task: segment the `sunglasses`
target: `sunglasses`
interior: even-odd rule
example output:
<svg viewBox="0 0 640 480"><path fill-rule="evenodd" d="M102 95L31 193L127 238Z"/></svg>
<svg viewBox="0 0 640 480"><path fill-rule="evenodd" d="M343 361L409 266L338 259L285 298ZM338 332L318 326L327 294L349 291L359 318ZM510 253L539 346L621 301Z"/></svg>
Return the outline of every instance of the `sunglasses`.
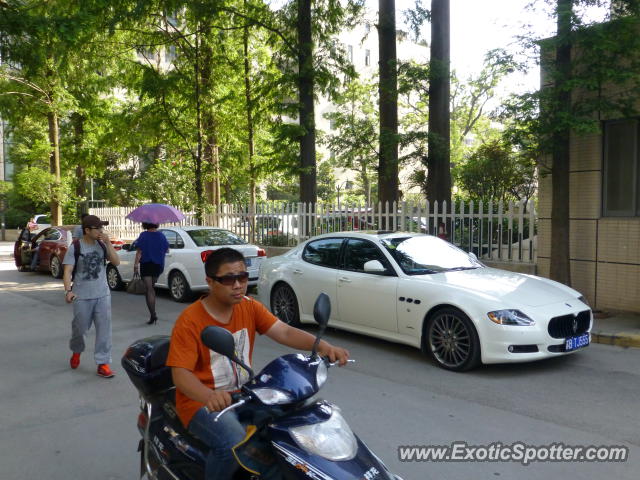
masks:
<svg viewBox="0 0 640 480"><path fill-rule="evenodd" d="M243 272L238 274L228 275L216 277L209 277L225 286L233 286L237 280L240 284L248 282L249 276L249 272Z"/></svg>
<svg viewBox="0 0 640 480"><path fill-rule="evenodd" d="M87 227L93 230L103 230L103 227Z"/></svg>

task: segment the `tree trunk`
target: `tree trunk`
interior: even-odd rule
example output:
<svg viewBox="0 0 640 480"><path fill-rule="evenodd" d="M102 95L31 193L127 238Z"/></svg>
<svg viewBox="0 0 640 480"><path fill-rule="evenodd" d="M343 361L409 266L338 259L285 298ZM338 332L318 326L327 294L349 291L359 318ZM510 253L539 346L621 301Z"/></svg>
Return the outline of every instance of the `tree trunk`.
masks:
<svg viewBox="0 0 640 480"><path fill-rule="evenodd" d="M254 129L252 103L251 78L249 51L249 31L247 26L245 26L243 34L244 66L244 76L246 105L247 125L248 161L250 188L250 195L249 204L250 212L255 212L256 198L256 169L254 163ZM249 215L252 223L250 230L250 242L255 243L255 232L254 215Z"/></svg>
<svg viewBox="0 0 640 480"><path fill-rule="evenodd" d="M552 195L550 273L551 278L567 285L571 284L569 243L570 237L570 220L569 216L570 204L570 176L569 172L570 132L567 127L562 126L553 133L552 174ZM556 8L557 22L557 40L555 64L556 81L554 86L556 103L554 115L560 120L571 114L571 94L569 85L571 74L571 36L573 0L558 0Z"/></svg>
<svg viewBox="0 0 640 480"><path fill-rule="evenodd" d="M429 102L427 176L427 199L431 202L438 201L439 206L446 200L448 207L451 202L450 145L450 5L449 0L431 0L431 50L429 80Z"/></svg>
<svg viewBox="0 0 640 480"><path fill-rule="evenodd" d="M203 221L203 190L202 167L202 152L203 148L202 131L202 109L201 88L200 61L200 50L199 46L200 40L200 35L196 32L194 40L195 42L195 54L194 65L196 117L197 151L195 157L195 180L196 202L196 221L198 225L202 225Z"/></svg>
<svg viewBox="0 0 640 480"><path fill-rule="evenodd" d="M74 151L76 162L76 197L86 200L86 171L82 161L82 148L84 141L84 127L85 117L77 112L71 115L71 121L73 125L74 139ZM78 218L86 209L86 201L83 208L79 203L77 212Z"/></svg>
<svg viewBox="0 0 640 480"><path fill-rule="evenodd" d="M56 226L62 224L62 212L59 194L59 190L61 183L59 140L59 127L57 114L51 110L48 114L49 138L51 148L50 157L50 171L54 176L54 192L52 192L50 205L52 225Z"/></svg>
<svg viewBox="0 0 640 480"><path fill-rule="evenodd" d="M207 166L207 169L211 175L211 179L204 182L204 195L208 203L216 206L220 204L220 183L219 161L216 128L216 122L211 107L205 106L202 112L202 128L204 139L202 164ZM201 50L202 64L200 68L201 86L201 91L206 95L212 88L211 80L213 60L213 53L212 48L204 34L203 35L200 50Z"/></svg>
<svg viewBox="0 0 640 480"><path fill-rule="evenodd" d="M299 51L298 55L299 111L300 125L303 131L300 140L300 201L315 204L317 196L315 136L314 86L313 50L312 37L311 0L297 0L298 12L297 27Z"/></svg>
<svg viewBox="0 0 640 480"><path fill-rule="evenodd" d="M395 0L379 0L379 22L378 26L379 44L379 91L380 113L379 117L380 125L380 140L378 171L378 200L383 203L388 201L389 205L398 200L398 146L397 67L396 42Z"/></svg>

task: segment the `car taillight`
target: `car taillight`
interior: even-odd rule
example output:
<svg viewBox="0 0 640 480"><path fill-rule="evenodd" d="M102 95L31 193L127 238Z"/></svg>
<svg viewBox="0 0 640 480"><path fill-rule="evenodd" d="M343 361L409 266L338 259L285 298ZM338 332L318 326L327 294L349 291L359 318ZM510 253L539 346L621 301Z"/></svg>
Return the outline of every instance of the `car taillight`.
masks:
<svg viewBox="0 0 640 480"><path fill-rule="evenodd" d="M261 248L258 248L257 256L260 257L264 257L268 254L266 254L266 250Z"/></svg>
<svg viewBox="0 0 640 480"><path fill-rule="evenodd" d="M213 251L211 250L205 250L207 251L203 251L200 253L202 262L205 263L208 257Z"/></svg>

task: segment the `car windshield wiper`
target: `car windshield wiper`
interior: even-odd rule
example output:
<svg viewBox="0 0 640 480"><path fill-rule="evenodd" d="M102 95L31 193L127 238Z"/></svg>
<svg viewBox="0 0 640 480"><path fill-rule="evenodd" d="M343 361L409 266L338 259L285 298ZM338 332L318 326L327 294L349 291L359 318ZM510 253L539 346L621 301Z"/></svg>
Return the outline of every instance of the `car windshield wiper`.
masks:
<svg viewBox="0 0 640 480"><path fill-rule="evenodd" d="M446 270L440 270L428 269L424 268L424 269L409 270L411 271L407 273L410 275L423 275L440 273Z"/></svg>
<svg viewBox="0 0 640 480"><path fill-rule="evenodd" d="M454 267L443 270L444 271L455 271L470 270L480 268L479 266L472 266L464 267L460 266L462 267Z"/></svg>

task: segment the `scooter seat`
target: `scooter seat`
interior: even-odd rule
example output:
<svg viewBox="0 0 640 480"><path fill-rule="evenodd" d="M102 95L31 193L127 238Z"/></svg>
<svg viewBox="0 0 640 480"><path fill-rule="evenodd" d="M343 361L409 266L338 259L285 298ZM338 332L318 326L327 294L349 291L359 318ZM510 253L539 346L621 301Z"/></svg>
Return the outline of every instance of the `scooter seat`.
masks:
<svg viewBox="0 0 640 480"><path fill-rule="evenodd" d="M165 423L169 426L187 442L194 448L200 450L205 456L209 450L209 447L185 428L178 416L176 407L175 406L175 390L172 390L165 393L162 406L163 416Z"/></svg>

